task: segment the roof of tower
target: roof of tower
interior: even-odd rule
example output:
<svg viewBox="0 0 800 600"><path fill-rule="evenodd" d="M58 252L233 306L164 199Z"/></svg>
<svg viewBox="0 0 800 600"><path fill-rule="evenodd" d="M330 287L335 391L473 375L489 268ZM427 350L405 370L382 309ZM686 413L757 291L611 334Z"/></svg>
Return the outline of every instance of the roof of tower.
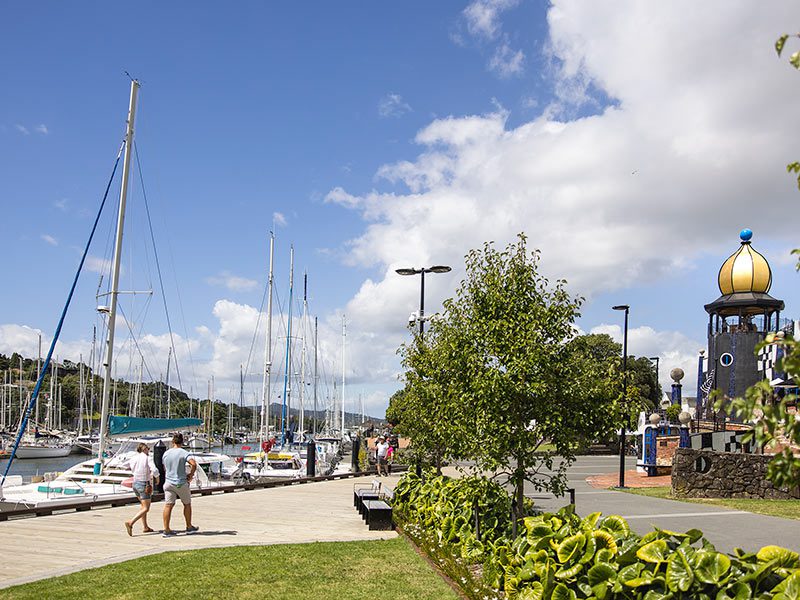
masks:
<svg viewBox="0 0 800 600"><path fill-rule="evenodd" d="M724 295L746 292L767 293L771 287L772 276L769 264L763 256L751 247L752 230L748 229L743 229L740 234L741 244L740 248L727 259L720 268L718 279L720 292Z"/></svg>

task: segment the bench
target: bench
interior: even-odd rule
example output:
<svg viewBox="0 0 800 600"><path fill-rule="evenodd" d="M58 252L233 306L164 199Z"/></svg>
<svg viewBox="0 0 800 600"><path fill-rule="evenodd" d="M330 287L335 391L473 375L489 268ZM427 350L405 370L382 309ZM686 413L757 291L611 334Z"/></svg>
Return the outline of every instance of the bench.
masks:
<svg viewBox="0 0 800 600"><path fill-rule="evenodd" d="M354 484L354 506L365 519L365 511L364 502L368 500L376 500L380 499L381 491L381 483L377 480L373 480L371 484Z"/></svg>
<svg viewBox="0 0 800 600"><path fill-rule="evenodd" d="M366 520L369 530L391 530L394 528L392 518L392 507L383 500L364 500L365 513L364 517Z"/></svg>

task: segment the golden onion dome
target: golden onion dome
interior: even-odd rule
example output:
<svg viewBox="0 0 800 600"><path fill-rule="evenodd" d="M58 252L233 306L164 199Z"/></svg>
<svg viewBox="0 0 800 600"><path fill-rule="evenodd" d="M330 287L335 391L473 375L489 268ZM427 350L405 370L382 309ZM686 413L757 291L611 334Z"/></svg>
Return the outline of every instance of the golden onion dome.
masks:
<svg viewBox="0 0 800 600"><path fill-rule="evenodd" d="M743 229L740 234L741 244L740 248L725 261L720 269L718 278L719 288L723 295L745 292L767 293L771 286L772 279L770 266L765 258L751 247L750 242L753 232L749 229Z"/></svg>

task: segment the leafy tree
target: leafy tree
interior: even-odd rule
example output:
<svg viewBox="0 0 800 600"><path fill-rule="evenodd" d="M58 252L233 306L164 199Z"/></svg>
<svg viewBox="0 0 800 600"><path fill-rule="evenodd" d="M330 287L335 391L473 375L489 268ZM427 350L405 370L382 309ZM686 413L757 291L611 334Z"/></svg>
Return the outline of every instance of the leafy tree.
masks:
<svg viewBox="0 0 800 600"><path fill-rule="evenodd" d="M570 297L563 279L552 284L539 273L539 251L528 253L524 234L520 234L517 241L500 252L489 242L480 250L473 250L466 256L466 276L453 299L445 301L443 316L433 322L424 340L419 337L401 349L406 370L406 411L414 407L414 444L421 442L428 450L445 452L449 457L473 459L476 468L496 473L495 477L505 477L514 490L514 509L517 519L523 516L523 491L526 480L536 488L562 494L566 485L565 470L574 459L576 448L608 433L619 420L619 380L613 377L619 358L597 360L589 345L575 340L575 322L583 299ZM556 455L564 459L556 465ZM556 475L544 474L553 469Z"/></svg>
<svg viewBox="0 0 800 600"><path fill-rule="evenodd" d="M626 403L628 407L629 421L637 418L640 411L652 409L658 406L662 395L662 389L658 381L656 372L650 359L643 357L637 357L630 355L628 359L627 368L627 394ZM586 334L575 338L575 344L579 346L589 359L595 360L601 363L617 360L621 362L622 352L622 345L616 342L607 334ZM621 375L619 375L617 381L621 381ZM621 363L618 368L621 372Z"/></svg>

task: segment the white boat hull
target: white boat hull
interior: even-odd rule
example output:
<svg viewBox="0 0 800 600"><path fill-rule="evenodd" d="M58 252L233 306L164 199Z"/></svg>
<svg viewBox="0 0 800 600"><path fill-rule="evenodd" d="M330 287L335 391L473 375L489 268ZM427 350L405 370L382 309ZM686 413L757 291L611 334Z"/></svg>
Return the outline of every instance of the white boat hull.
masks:
<svg viewBox="0 0 800 600"><path fill-rule="evenodd" d="M66 457L72 452L72 445L46 446L36 446L20 445L17 449L16 454L16 458L21 459L34 459L55 458Z"/></svg>

